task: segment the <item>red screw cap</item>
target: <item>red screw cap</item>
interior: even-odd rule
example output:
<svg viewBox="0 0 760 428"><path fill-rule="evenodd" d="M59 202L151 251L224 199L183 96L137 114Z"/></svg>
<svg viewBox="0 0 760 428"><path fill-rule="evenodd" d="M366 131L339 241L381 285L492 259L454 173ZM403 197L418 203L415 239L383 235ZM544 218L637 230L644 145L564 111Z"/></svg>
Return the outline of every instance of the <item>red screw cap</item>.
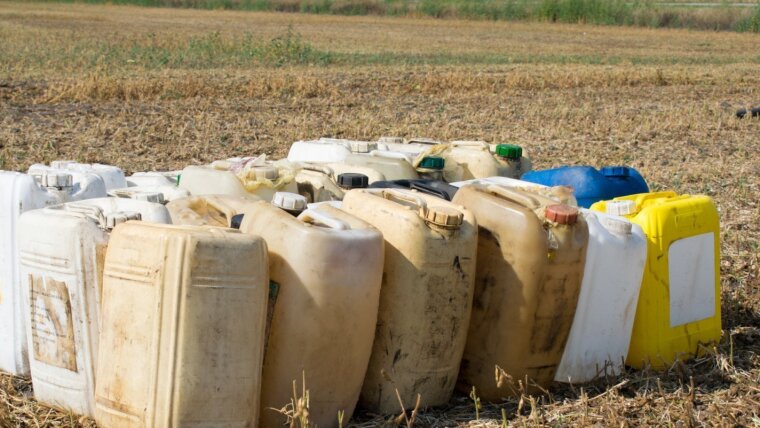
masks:
<svg viewBox="0 0 760 428"><path fill-rule="evenodd" d="M545 214L546 218L559 224L568 225L576 224L579 212L577 208L562 204L554 204L546 207Z"/></svg>

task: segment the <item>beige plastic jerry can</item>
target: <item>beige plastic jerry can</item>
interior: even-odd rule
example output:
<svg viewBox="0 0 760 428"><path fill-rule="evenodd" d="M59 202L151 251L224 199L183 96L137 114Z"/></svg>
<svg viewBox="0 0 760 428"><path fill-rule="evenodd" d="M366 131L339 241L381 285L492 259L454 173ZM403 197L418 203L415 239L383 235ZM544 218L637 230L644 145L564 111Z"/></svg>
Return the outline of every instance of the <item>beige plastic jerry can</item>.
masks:
<svg viewBox="0 0 760 428"><path fill-rule="evenodd" d="M286 424L287 417L273 409L284 408L293 398L293 381L297 381L300 392L302 375L310 395L309 420L313 425L326 428L339 426L338 411L344 412L344 421L350 419L359 396L373 344L383 266L383 238L378 230L361 220L334 207L325 205L313 210L306 210L298 217L270 203L260 202L247 206L240 231L263 237L269 250L271 289L276 295L264 363L262 379L260 427L279 427Z"/></svg>
<svg viewBox="0 0 760 428"><path fill-rule="evenodd" d="M178 188L188 190L192 196L218 195L239 196L253 195L265 200L271 200L275 192L279 191L296 192L297 188L294 179L298 168L286 161L269 162L263 156L256 158L236 158L214 162L210 165L200 166L188 166L182 171L179 181Z"/></svg>
<svg viewBox="0 0 760 428"><path fill-rule="evenodd" d="M385 260L375 341L360 400L361 406L375 413L391 413L399 411L398 392L406 408L414 407L419 393L421 408L448 403L455 386L470 316L475 270L477 227L474 217L469 210L439 198L411 191L395 189L364 189L349 191L344 198L342 209L372 225L382 232L385 240Z"/></svg>
<svg viewBox="0 0 760 428"><path fill-rule="evenodd" d="M498 176L513 178L518 178L524 173L531 169L531 163L529 159L522 155L522 147L508 144L500 144L494 145L493 150L488 143L481 141L454 141L449 143L450 151L443 153L447 163L454 163L459 167L453 172L445 172L445 178L452 182L457 181Z"/></svg>
<svg viewBox="0 0 760 428"><path fill-rule="evenodd" d="M206 196L196 196L179 199L169 202L166 206L172 218L172 224L189 225L203 225L227 227L231 226L232 218L236 215L243 213L250 204L260 201L259 197L253 196L238 196L208 195Z"/></svg>
<svg viewBox="0 0 760 428"><path fill-rule="evenodd" d="M101 326L95 395L95 419L100 427L172 427L201 426L254 427L258 419L260 380L264 346L268 288L268 262L266 245L262 238L216 227L154 225L138 222L129 222L116 227L112 233L105 263Z"/></svg>
<svg viewBox="0 0 760 428"><path fill-rule="evenodd" d="M301 164L301 168L296 176L295 180L298 187L298 193L305 197L309 203L323 202L328 201L338 201L342 200L345 192L354 188L364 188L368 187L369 179L366 175L359 173L350 173L336 174L335 170L328 165L320 164Z"/></svg>
<svg viewBox="0 0 760 428"><path fill-rule="evenodd" d="M466 207L474 213L479 226L477 273L473 308L459 382L460 388L469 392L474 385L480 398L491 401L499 401L504 397L521 395L520 382L530 392L540 391L534 385L546 387L552 382L563 353L575 313L583 274L588 236L587 224L576 208L565 205L538 193L499 186L468 185L460 188L452 202Z"/></svg>

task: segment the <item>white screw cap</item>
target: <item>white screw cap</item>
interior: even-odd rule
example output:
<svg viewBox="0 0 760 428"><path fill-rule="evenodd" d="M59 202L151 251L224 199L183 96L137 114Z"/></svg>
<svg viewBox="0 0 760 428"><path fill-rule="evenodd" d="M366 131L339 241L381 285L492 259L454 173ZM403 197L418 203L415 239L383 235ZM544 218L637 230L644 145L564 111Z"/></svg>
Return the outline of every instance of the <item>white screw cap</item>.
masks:
<svg viewBox="0 0 760 428"><path fill-rule="evenodd" d="M287 192L276 192L272 200L272 204L280 208L288 210L301 211L305 210L307 207L307 199L303 196L298 194Z"/></svg>
<svg viewBox="0 0 760 428"><path fill-rule="evenodd" d="M272 166L254 166L253 171L257 180L265 179L269 180L273 180L277 179L279 175L276 167Z"/></svg>
<svg viewBox="0 0 760 428"><path fill-rule="evenodd" d="M376 143L360 141L349 141L349 147L352 153L369 153L374 150L377 150L377 145Z"/></svg>
<svg viewBox="0 0 760 428"><path fill-rule="evenodd" d="M637 210L635 202L630 200L619 200L617 201L608 201L606 204L606 213L611 215L624 216L628 215L635 214Z"/></svg>
<svg viewBox="0 0 760 428"><path fill-rule="evenodd" d="M43 172L40 178L40 185L44 187L51 188L68 188L73 187L73 178L71 174L55 172Z"/></svg>
<svg viewBox="0 0 760 428"><path fill-rule="evenodd" d="M632 234L632 224L630 221L620 218L607 217L602 219L602 223L606 229L614 234L626 236Z"/></svg>

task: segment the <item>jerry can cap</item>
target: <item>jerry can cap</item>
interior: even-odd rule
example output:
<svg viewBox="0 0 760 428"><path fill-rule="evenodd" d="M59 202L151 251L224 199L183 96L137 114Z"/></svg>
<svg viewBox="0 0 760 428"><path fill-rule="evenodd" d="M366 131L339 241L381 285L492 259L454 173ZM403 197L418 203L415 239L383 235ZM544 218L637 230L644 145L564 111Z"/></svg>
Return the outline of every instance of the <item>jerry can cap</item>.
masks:
<svg viewBox="0 0 760 428"><path fill-rule="evenodd" d="M372 151L377 149L377 145L376 143L360 141L349 141L349 147L352 153L369 153Z"/></svg>
<svg viewBox="0 0 760 428"><path fill-rule="evenodd" d="M367 175L357 173L345 173L337 175L337 182L338 186L344 189L367 188L369 184L368 181L369 179Z"/></svg>
<svg viewBox="0 0 760 428"><path fill-rule="evenodd" d="M636 203L630 200L613 200L606 202L606 213L611 215L624 216L628 215L635 214L637 210Z"/></svg>
<svg viewBox="0 0 760 428"><path fill-rule="evenodd" d="M263 165L261 166L254 166L253 171L257 180L265 179L269 180L273 180L278 178L279 174L277 168L273 166Z"/></svg>
<svg viewBox="0 0 760 428"><path fill-rule="evenodd" d="M599 170L601 174L606 177L625 177L630 176L630 168L623 166L607 166L609 167L604 167Z"/></svg>
<svg viewBox="0 0 760 428"><path fill-rule="evenodd" d="M40 175L39 180L40 185L47 188L56 188L60 189L73 187L73 175L66 173L45 171Z"/></svg>
<svg viewBox="0 0 760 428"><path fill-rule="evenodd" d="M548 220L565 225L574 225L577 221L579 212L577 208L562 204L554 204L546 207L545 211L545 215Z"/></svg>
<svg viewBox="0 0 760 428"><path fill-rule="evenodd" d="M623 219L614 218L610 217L602 218L603 225L611 232L618 235L632 235L632 227L633 227L631 222Z"/></svg>
<svg viewBox="0 0 760 428"><path fill-rule="evenodd" d="M307 199L303 196L299 194L287 192L276 192L272 200L272 204L280 208L287 210L302 211L306 209L307 205Z"/></svg>
<svg viewBox="0 0 760 428"><path fill-rule="evenodd" d="M131 220L141 220L141 213L132 211L122 211L124 212L119 212L108 214L105 219L105 225L107 229L112 229L119 224L124 223Z"/></svg>
<svg viewBox="0 0 760 428"><path fill-rule="evenodd" d="M522 150L521 146L510 144L497 144L495 150L496 155L505 158L514 160L522 158Z"/></svg>
<svg viewBox="0 0 760 428"><path fill-rule="evenodd" d="M453 208L440 206L434 206L432 207L428 207L424 214L425 220L432 224L446 228L456 228L463 224L463 213Z"/></svg>
<svg viewBox="0 0 760 428"><path fill-rule="evenodd" d="M418 168L430 169L435 170L441 170L444 168L445 162L442 157L434 156L426 156L419 162Z"/></svg>

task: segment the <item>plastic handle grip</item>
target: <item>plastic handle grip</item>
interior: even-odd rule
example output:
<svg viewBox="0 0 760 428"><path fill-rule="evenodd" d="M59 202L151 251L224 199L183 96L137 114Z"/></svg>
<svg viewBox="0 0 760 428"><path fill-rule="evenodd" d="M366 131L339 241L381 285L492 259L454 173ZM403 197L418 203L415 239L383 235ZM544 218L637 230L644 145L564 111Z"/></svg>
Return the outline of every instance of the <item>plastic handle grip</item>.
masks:
<svg viewBox="0 0 760 428"><path fill-rule="evenodd" d="M374 157L379 157L395 159L409 160L408 156L402 153L393 152L377 150L372 150L369 154Z"/></svg>
<svg viewBox="0 0 760 428"><path fill-rule="evenodd" d="M536 209L541 206L541 202L536 198L514 189L512 189L496 185L485 185L485 190L500 197L531 209Z"/></svg>
<svg viewBox="0 0 760 428"><path fill-rule="evenodd" d="M75 213L82 214L92 219L98 223L100 227L106 228L107 223L107 219L102 209L99 207L92 205L80 204L72 203L68 203L63 205L64 210Z"/></svg>
<svg viewBox="0 0 760 428"><path fill-rule="evenodd" d="M346 230L350 229L350 225L342 220L332 217L327 214L311 209L307 209L300 214L296 219L300 221L311 224L321 224L330 228L338 230Z"/></svg>
<svg viewBox="0 0 760 428"><path fill-rule="evenodd" d="M673 198L678 196L677 192L671 191L662 191L660 192L643 193L638 195L637 194L634 200L638 208L647 200L665 198ZM620 199L628 199L624 197Z"/></svg>
<svg viewBox="0 0 760 428"><path fill-rule="evenodd" d="M323 173L330 176L330 177L334 177L334 173L333 169L327 166L317 165L308 163L304 163L300 165L301 169L311 171Z"/></svg>
<svg viewBox="0 0 760 428"><path fill-rule="evenodd" d="M383 189L381 193L384 198L390 200L394 200L412 204L423 210L427 210L427 205L426 201L422 198L418 196L405 193L401 191L393 189Z"/></svg>

